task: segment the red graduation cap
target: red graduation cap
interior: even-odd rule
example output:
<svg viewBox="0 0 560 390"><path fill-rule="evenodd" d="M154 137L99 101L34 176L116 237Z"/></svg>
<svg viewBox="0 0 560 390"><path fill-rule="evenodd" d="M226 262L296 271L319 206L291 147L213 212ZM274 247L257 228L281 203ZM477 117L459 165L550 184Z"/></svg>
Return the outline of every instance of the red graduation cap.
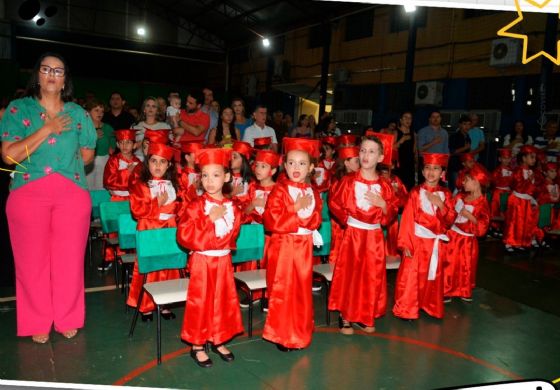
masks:
<svg viewBox="0 0 560 390"><path fill-rule="evenodd" d="M170 130L164 129L166 130L158 130L146 129L144 134L144 138L146 138L151 142L149 143L154 143L167 144L169 140L169 134Z"/></svg>
<svg viewBox="0 0 560 390"><path fill-rule="evenodd" d="M359 155L359 149L356 145L352 147L343 147L339 149L338 148L337 154L338 158L343 159L347 159L360 156Z"/></svg>
<svg viewBox="0 0 560 390"><path fill-rule="evenodd" d="M224 167L229 167L231 159L232 150L225 148L207 148L205 149L201 149L195 152L195 163L200 167L207 165L214 164L221 165Z"/></svg>
<svg viewBox="0 0 560 390"><path fill-rule="evenodd" d="M136 130L132 129L119 129L121 130L116 130L114 133L117 141L126 140L130 140L135 141L136 137Z"/></svg>
<svg viewBox="0 0 560 390"><path fill-rule="evenodd" d="M148 155L156 155L164 158L167 160L171 161L173 158L174 154L176 150L173 148L164 144L160 143L155 143L150 141L150 143L148 149Z"/></svg>
<svg viewBox="0 0 560 390"><path fill-rule="evenodd" d="M320 154L321 144L319 140L313 139L299 138L295 138L285 137L283 140L284 151L286 155L289 152L295 150L305 151L313 158L319 158Z"/></svg>
<svg viewBox="0 0 560 390"><path fill-rule="evenodd" d="M273 168L277 168L280 164L281 156L274 152L275 151L265 150L260 150L256 152L255 162L260 162L268 164Z"/></svg>
<svg viewBox="0 0 560 390"><path fill-rule="evenodd" d="M423 153L422 155L423 159L423 163L424 165L429 164L434 165L438 165L442 167L446 167L448 163L449 155L444 153Z"/></svg>
<svg viewBox="0 0 560 390"><path fill-rule="evenodd" d="M232 150L237 152L244 156L248 161L251 157L251 153L253 149L251 145L251 144L241 141L234 141L233 144Z"/></svg>

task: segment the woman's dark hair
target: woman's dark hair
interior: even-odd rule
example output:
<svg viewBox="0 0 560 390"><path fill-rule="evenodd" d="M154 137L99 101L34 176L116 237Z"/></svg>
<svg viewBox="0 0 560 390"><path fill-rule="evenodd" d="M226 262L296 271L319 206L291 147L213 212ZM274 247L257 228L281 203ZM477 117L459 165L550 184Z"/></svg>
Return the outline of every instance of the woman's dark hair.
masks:
<svg viewBox="0 0 560 390"><path fill-rule="evenodd" d="M309 115L303 114L299 116L297 123L297 127L301 127L303 123L303 119L304 120L309 117L307 116Z"/></svg>
<svg viewBox="0 0 560 390"><path fill-rule="evenodd" d="M166 180L170 180L176 192L178 191L179 187L177 179L177 175L176 168L175 164L171 161L169 161L168 168L162 178L162 179ZM142 182L147 184L149 180L153 180L151 174L149 170L149 160L153 155L147 155L144 160L142 170L140 174L140 179Z"/></svg>
<svg viewBox="0 0 560 390"><path fill-rule="evenodd" d="M44 59L48 57L52 57L56 58L62 62L65 70L64 81L64 86L61 92L61 99L65 102L73 101L73 85L70 68L64 57L57 53L51 52L46 52L40 56L33 68L30 79L29 79L25 94L26 97L34 97L39 99L42 97L41 94L39 80L39 69Z"/></svg>
<svg viewBox="0 0 560 390"><path fill-rule="evenodd" d="M243 154L239 153L240 156L242 160L242 163L240 171L241 176L244 182L245 182L249 183L251 179L253 174L250 163L247 159Z"/></svg>
<svg viewBox="0 0 560 390"><path fill-rule="evenodd" d="M516 120L514 123L510 132L510 144L516 138L517 134L515 130L515 127L517 123L521 123L523 127L522 137L524 145L527 142L528 138L528 132L525 125L524 121L520 120Z"/></svg>
<svg viewBox="0 0 560 390"><path fill-rule="evenodd" d="M216 128L215 141L217 143L221 141L222 141L224 135L223 126L222 115L225 110L228 109L234 111L229 107L224 107L221 111L219 116L218 123ZM237 140L236 130L234 125L235 119L235 114L233 114L234 116L232 121L229 125L229 130L231 137L233 140Z"/></svg>
<svg viewBox="0 0 560 390"><path fill-rule="evenodd" d="M99 107L99 106L103 108L105 107L104 103L102 101L95 98L86 103L84 109L89 112L90 111L94 108Z"/></svg>

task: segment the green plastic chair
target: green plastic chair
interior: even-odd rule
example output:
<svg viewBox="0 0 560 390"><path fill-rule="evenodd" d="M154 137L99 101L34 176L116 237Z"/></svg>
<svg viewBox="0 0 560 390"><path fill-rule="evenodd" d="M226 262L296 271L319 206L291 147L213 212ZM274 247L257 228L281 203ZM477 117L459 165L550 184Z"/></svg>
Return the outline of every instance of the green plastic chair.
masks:
<svg viewBox="0 0 560 390"><path fill-rule="evenodd" d="M121 249L136 249L136 234L137 222L133 219L131 213L121 214L118 217L118 235L119 245Z"/></svg>
<svg viewBox="0 0 560 390"><path fill-rule="evenodd" d="M136 236L137 222L133 219L131 214L120 214L118 217L118 240L120 248L124 250L131 250L136 249ZM134 263L136 259L136 254L132 251L130 253L126 253L120 256L121 270L121 280L122 292L124 292L125 298L128 297L130 275L132 271ZM125 311L128 311L128 307L125 302Z"/></svg>
<svg viewBox="0 0 560 390"><path fill-rule="evenodd" d="M130 214L130 201L122 201L112 202L108 202L102 202L99 207L100 211L101 226L104 234L110 234L108 233L118 232L118 221L119 215L124 214Z"/></svg>
<svg viewBox="0 0 560 390"><path fill-rule="evenodd" d="M539 228L543 228L551 225L551 221L552 221L551 217L553 205L549 203L548 204L544 204L540 205L539 210L539 215L538 226Z"/></svg>
<svg viewBox="0 0 560 390"><path fill-rule="evenodd" d="M262 224L246 224L241 226L240 233L236 241L237 249L232 252L232 262L236 264L254 260L259 260L263 258L265 238L264 229ZM262 269L234 272L234 277L237 285L246 292L249 298L248 319L248 337L252 338L253 312L253 291L262 290L266 290L266 270ZM262 307L262 298L261 300L261 309Z"/></svg>
<svg viewBox="0 0 560 390"><path fill-rule="evenodd" d="M507 208L507 204L510 193L509 192L505 192L500 195L500 209L502 213L506 213L505 212Z"/></svg>
<svg viewBox="0 0 560 390"><path fill-rule="evenodd" d="M140 273L144 275L143 287L139 296L138 303L142 302L144 292L149 293L157 306L157 363L161 365L161 312L162 306L186 301L188 288L188 279L184 278L184 270L187 260L187 254L178 244L176 238L177 228L162 228L150 230L137 231L136 236L138 268ZM179 269L182 278L170 280L146 283L147 273L168 269ZM129 337L133 336L135 326L138 318L140 305L138 304L133 317L129 333Z"/></svg>
<svg viewBox="0 0 560 390"><path fill-rule="evenodd" d="M109 202L111 198L110 193L106 190L95 190L89 191L92 204L92 219L96 219L100 217L100 204L103 202Z"/></svg>
<svg viewBox="0 0 560 390"><path fill-rule="evenodd" d="M321 194L321 198L323 202L322 206L322 220L325 221L330 221L330 215L328 205L328 192L324 192L322 193Z"/></svg>

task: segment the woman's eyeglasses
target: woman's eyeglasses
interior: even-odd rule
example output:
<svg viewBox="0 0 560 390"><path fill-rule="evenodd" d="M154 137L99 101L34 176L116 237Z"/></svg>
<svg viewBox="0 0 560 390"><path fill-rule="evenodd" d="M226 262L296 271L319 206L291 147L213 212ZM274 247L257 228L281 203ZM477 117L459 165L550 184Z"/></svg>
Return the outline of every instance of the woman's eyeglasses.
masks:
<svg viewBox="0 0 560 390"><path fill-rule="evenodd" d="M47 75L51 73L56 77L63 77L65 74L65 69L59 67L53 68L47 65L41 65L39 68L39 72Z"/></svg>

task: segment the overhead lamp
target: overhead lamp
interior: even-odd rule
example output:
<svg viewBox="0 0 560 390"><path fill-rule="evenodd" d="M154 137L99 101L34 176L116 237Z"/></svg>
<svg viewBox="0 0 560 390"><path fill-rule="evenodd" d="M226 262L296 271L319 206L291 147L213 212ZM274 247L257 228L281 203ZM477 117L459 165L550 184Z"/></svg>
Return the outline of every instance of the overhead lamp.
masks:
<svg viewBox="0 0 560 390"><path fill-rule="evenodd" d="M141 27L137 28L137 34L140 36L144 37L146 34L146 29L144 27Z"/></svg>
<svg viewBox="0 0 560 390"><path fill-rule="evenodd" d="M416 7L415 5L411 3L406 3L408 4L404 4L404 8L406 13L411 13L416 11Z"/></svg>
<svg viewBox="0 0 560 390"><path fill-rule="evenodd" d="M262 43L265 48L271 47L270 46L270 40L267 38L263 38Z"/></svg>

